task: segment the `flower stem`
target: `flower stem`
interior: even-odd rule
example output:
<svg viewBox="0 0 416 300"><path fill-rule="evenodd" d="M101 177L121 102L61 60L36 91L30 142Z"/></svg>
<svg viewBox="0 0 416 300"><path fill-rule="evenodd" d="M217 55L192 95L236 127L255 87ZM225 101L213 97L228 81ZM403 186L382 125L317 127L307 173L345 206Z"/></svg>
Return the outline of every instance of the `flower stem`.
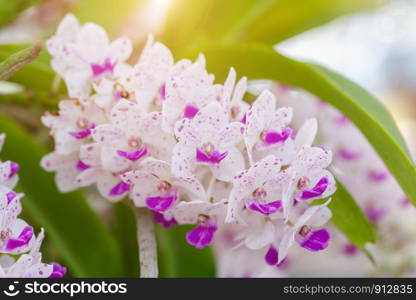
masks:
<svg viewBox="0 0 416 300"><path fill-rule="evenodd" d="M212 176L208 185L206 194L207 196L207 201L210 202L211 202L211 199L214 185L216 181L216 178L213 176Z"/></svg>
<svg viewBox="0 0 416 300"><path fill-rule="evenodd" d="M154 278L158 276L157 249L154 224L152 215L150 210L146 208L137 208L137 219L139 252L140 270L140 278Z"/></svg>

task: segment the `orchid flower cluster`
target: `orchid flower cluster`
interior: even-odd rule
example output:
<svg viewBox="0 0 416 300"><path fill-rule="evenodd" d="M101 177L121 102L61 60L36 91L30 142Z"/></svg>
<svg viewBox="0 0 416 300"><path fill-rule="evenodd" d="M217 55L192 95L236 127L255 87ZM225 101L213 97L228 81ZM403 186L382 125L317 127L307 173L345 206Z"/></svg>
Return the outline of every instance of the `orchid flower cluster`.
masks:
<svg viewBox="0 0 416 300"><path fill-rule="evenodd" d="M16 162L8 161L0 162L0 261L0 277L16 277L57 278L64 276L66 272L66 268L56 263L51 263L47 264L41 262L42 255L39 250L44 237L43 228L37 236L35 236L33 227L29 225L22 219L18 217L22 210L21 199L24 195L13 190L18 180L18 174L19 166ZM5 139L5 134L0 134L0 151L2 147ZM18 256L17 261L14 257Z"/></svg>
<svg viewBox="0 0 416 300"><path fill-rule="evenodd" d="M325 146L332 149L334 154L331 170L348 190L377 229L378 235L377 245L367 245L378 265L373 265L365 254L348 240L342 233L331 227L331 243L325 252L311 255L293 250L287 257L284 267L277 269L264 268L258 265L258 254L245 250L233 251L228 250L233 246L228 237L239 233L237 228L225 228L220 234L214 247L218 264L219 276L231 277L252 276L256 277L301 276L414 276L416 272L415 244L416 240L416 210L410 203L394 178L366 139L349 119L336 109L304 91L272 82L264 81L254 81L249 83L249 91L256 95L267 86L280 99L279 106L290 106L298 112L292 121L294 129L300 128L305 121L311 118L317 118L322 126L317 139Z"/></svg>
<svg viewBox="0 0 416 300"><path fill-rule="evenodd" d="M377 269L372 265L361 251L355 247L341 234L337 235L337 239L332 244L333 248L323 254L320 262L333 260L333 256L344 257L338 260L338 267L354 276L366 276L370 275L385 276L413 276L416 271L416 259L414 246L416 238L415 226L416 210L411 204L392 175L366 139L350 120L336 109L313 96L304 92L274 84L272 88L275 94L279 96L282 105L288 105L298 110L297 119L293 121L295 128L301 125L304 119L316 117L322 125L319 138L325 147L330 147L334 152L332 170L356 200L368 218L374 225L379 233L377 245L372 245L371 250L377 262ZM326 268L320 263L321 274L326 274L330 265ZM310 266L311 270L317 266ZM296 272L303 272L299 268ZM302 103L303 108L298 104Z"/></svg>
<svg viewBox="0 0 416 300"><path fill-rule="evenodd" d="M237 244L262 253L267 264L278 267L283 264L290 247L294 244L313 252L327 249L331 234L325 227L332 214L327 206L330 200L312 205L313 200L329 198L336 189L334 177L327 169L332 160L331 151L321 146L312 146L317 130L317 120L309 119L296 131L290 125L294 113L290 107L277 108L277 98L268 90L263 90L250 106L244 100L248 83L245 77L237 81L236 72L231 68L224 84L214 83L214 76L206 71L204 55L200 55L195 61L184 59L175 62L169 49L150 36L135 66L127 63L132 51L131 43L126 37L110 41L104 29L93 23L80 24L74 16L68 14L60 24L55 35L46 43L52 58L52 67L65 82L68 90L68 98L60 102L58 114L46 113L41 120L49 128L55 143L55 150L43 158L41 164L46 170L56 172L56 182L62 193L94 184L103 198L113 202L129 197L137 207L146 207L153 212L155 221L167 228L180 224L195 224L195 228L187 233L186 241L197 248L202 248L213 243L215 235L219 228L230 226L238 227L238 234L233 237Z"/></svg>

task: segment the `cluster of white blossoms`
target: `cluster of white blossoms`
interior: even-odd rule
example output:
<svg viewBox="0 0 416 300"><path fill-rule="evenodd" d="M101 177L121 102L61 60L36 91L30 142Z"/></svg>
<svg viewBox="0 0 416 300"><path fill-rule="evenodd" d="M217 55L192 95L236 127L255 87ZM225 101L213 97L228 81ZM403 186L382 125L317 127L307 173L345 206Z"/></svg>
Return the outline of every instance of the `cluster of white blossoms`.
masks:
<svg viewBox="0 0 416 300"><path fill-rule="evenodd" d="M330 237L329 231L324 228L332 215L327 206L330 200L321 205L309 205L315 200L329 197L336 189L334 177L327 169L332 159L331 151L321 146L312 146L317 130L317 120L308 118L298 130L291 129L292 109L288 107L277 108L277 100L269 90L262 91L251 105L243 101L248 83L244 77L237 81L235 72L232 68L224 84L214 84L214 76L206 71L204 58L201 54L194 62L184 58L175 63L171 52L164 45L149 38L135 66L126 63L132 51L131 42L123 37L110 42L104 30L96 24L88 23L81 25L73 15L67 15L59 26L56 33L47 43L54 69L65 81L70 97L60 102L58 114L46 113L41 121L50 129L55 142L55 151L44 157L41 164L46 170L56 172L56 182L62 193L94 184L103 197L113 202L127 197L138 207L146 207L154 212L155 220L166 228L180 224L195 224L195 228L186 234L186 241L197 248L202 248L212 243L218 229L227 226L238 226L237 246L260 251L269 265L281 266L292 244L314 252L327 248Z"/></svg>
<svg viewBox="0 0 416 300"><path fill-rule="evenodd" d="M21 201L23 194L18 193L13 190L18 180L18 175L19 165L11 161L0 162L0 277L17 277L58 278L64 276L66 272L66 268L56 263L52 263L46 264L41 262L41 254L39 251L44 236L43 229L36 238L34 232L34 228L18 217L22 210ZM5 134L0 134L0 151L2 147L5 139Z"/></svg>
<svg viewBox="0 0 416 300"><path fill-rule="evenodd" d="M293 122L300 126L302 120L313 116L317 117L322 125L319 138L325 146L333 149L334 157L332 168L333 172L349 191L378 231L378 239L377 244L370 247L378 266L372 265L364 254L341 235L337 235L337 240L333 244L333 248L322 256L322 261L329 260L338 254L342 259L338 259L338 266L350 274L356 276L414 276L416 272L416 253L415 249L416 233L416 209L412 206L396 181L367 140L351 121L331 106L308 94L292 89L284 91L279 86L275 85L275 94L280 96L282 104L298 108L300 101L304 106L297 115L298 119ZM328 263L328 267L321 266L322 275L330 267ZM310 269L315 268L311 264Z"/></svg>
<svg viewBox="0 0 416 300"><path fill-rule="evenodd" d="M416 272L416 210L410 203L394 178L366 139L351 121L339 111L315 97L303 91L267 81L253 82L249 83L249 91L256 95L262 88L269 88L279 100L279 106L290 106L297 112L292 121L293 129L301 128L306 119L318 118L321 129L317 138L324 146L332 149L334 154L331 170L348 190L377 229L377 245L367 245L377 264L373 265L366 255L333 227L329 227L332 234L331 243L325 252L312 254L293 250L287 257L285 265L277 269L264 268L258 264L259 254L242 249L238 251L229 251L236 244L228 237L238 234L239 228L223 228L215 244L219 276L260 276L361 276L414 276Z"/></svg>

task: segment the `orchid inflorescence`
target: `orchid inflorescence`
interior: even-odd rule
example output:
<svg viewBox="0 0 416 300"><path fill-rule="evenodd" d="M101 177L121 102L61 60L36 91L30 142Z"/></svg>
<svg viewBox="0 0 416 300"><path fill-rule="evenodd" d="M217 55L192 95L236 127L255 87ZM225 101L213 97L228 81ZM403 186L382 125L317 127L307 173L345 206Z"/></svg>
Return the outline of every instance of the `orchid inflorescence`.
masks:
<svg viewBox="0 0 416 300"><path fill-rule="evenodd" d="M52 58L52 67L65 82L68 90L68 98L60 102L58 114L46 113L41 120L50 130L55 142L55 150L43 158L41 164L46 170L56 172L56 183L63 193L87 186L95 185L101 196L113 202L129 197L137 207L146 207L154 213L154 220L167 228L180 224L195 224L195 228L186 234L187 242L199 249L214 243L215 232L230 225L239 233L232 237L238 246L261 251L268 265L281 266L291 246L296 243L302 248L312 251L325 250L331 235L325 226L332 215L328 207L329 199L316 206L314 200L328 198L336 189L334 177L327 169L332 160L331 151L321 146L312 146L318 127L316 119L308 119L297 131L290 126L293 112L290 107L276 108L277 99L269 90L262 91L251 105L244 101L247 90L247 81L245 77L237 81L235 70L231 68L224 84L214 83L214 76L206 71L204 55L200 55L195 61L184 59L175 62L169 49L150 36L137 63L133 66L127 63L133 49L128 38L120 38L110 42L105 31L93 22L80 25L75 16L67 15L59 26L56 33L46 44Z"/></svg>
<svg viewBox="0 0 416 300"><path fill-rule="evenodd" d="M10 161L0 162L0 261L0 277L26 277L49 278L59 278L65 275L67 269L56 263L41 263L42 255L39 250L44 237L43 230L35 237L34 228L18 217L22 210L21 200L23 193L18 193L13 190L18 181L18 177L17 173L20 167L18 163ZM5 134L0 134L0 151L5 140Z"/></svg>

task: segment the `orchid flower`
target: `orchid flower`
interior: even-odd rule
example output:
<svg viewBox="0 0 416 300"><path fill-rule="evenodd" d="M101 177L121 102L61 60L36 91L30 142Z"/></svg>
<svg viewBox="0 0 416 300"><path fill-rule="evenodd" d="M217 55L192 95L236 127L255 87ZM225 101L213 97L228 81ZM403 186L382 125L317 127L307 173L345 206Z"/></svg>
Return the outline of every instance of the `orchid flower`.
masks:
<svg viewBox="0 0 416 300"><path fill-rule="evenodd" d="M122 175L123 180L134 187L131 193L131 197L137 206L141 207L146 206L153 211L161 213L166 211L172 207L184 197L188 196L190 200L200 198L204 199L205 192L201 183L195 178L191 178L187 179L174 177L171 173L171 166L166 162L149 157L140 164L139 170L127 172Z"/></svg>
<svg viewBox="0 0 416 300"><path fill-rule="evenodd" d="M241 141L242 137L243 124L239 122L229 122L227 113L219 103L214 102L206 106L197 113L193 119L182 119L177 123L175 132L179 142L173 150L172 171L176 176L186 178L191 176L197 166L205 165L210 168L214 177L223 181L230 181L232 177L244 168L244 158L242 154L236 146Z"/></svg>
<svg viewBox="0 0 416 300"><path fill-rule="evenodd" d="M119 64L123 64L129 57L132 51L132 47L131 43L128 39L123 37L111 42L103 28L93 23L87 23L81 27L75 16L69 14L63 20L59 26L55 35L47 41L46 45L52 56L52 66L59 75L64 78L67 85L69 96L77 98L81 100L86 100L91 92L92 83L106 77L112 78L114 69Z"/></svg>
<svg viewBox="0 0 416 300"><path fill-rule="evenodd" d="M27 222L18 217L22 210L20 199L23 197L23 194L15 192L13 189L18 180L17 173L20 166L16 163L8 161L4 162L0 162L0 255L0 277L61 277L65 275L67 269L55 263L47 264L41 263L41 255L39 249L44 236L43 229L35 238L34 229ZM5 135L0 133L0 151L4 143Z"/></svg>

